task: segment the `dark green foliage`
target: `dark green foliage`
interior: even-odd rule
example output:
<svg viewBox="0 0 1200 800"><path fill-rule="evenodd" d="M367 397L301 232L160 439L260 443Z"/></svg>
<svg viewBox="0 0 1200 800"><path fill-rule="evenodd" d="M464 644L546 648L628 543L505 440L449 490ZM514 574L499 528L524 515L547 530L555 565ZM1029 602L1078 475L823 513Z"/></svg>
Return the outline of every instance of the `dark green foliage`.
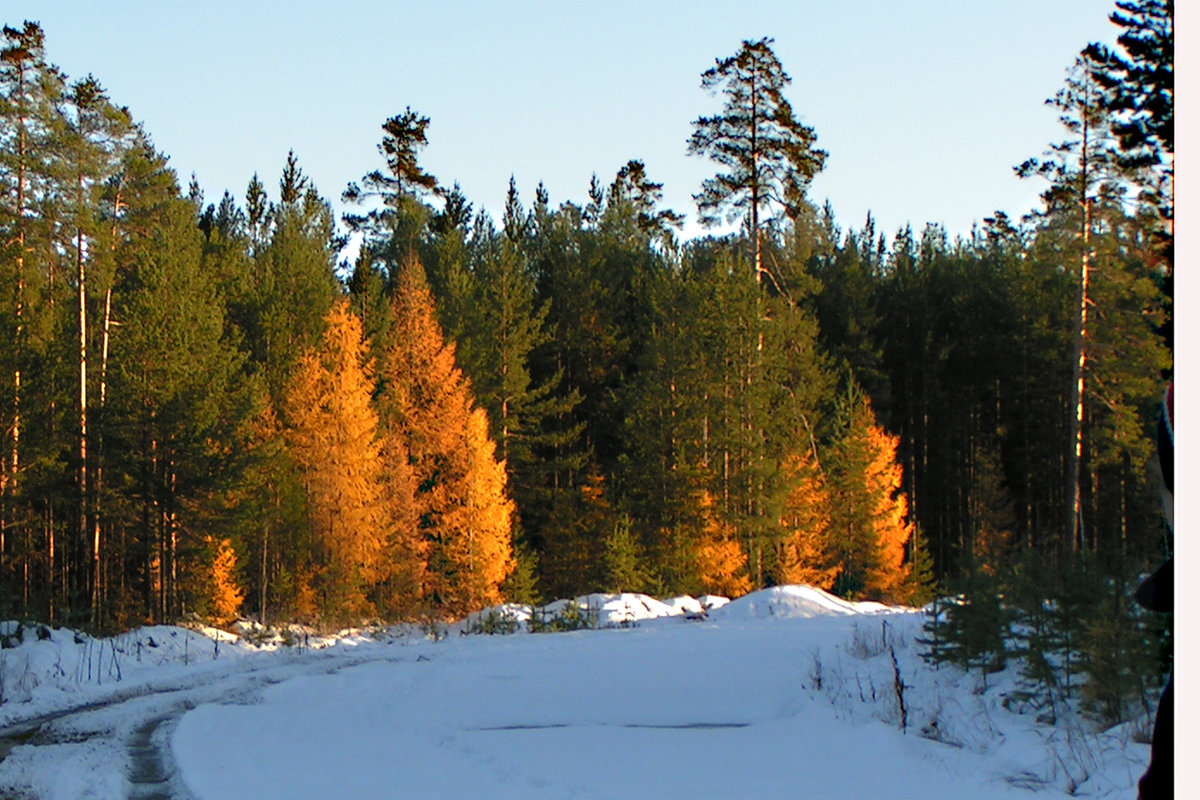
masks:
<svg viewBox="0 0 1200 800"><path fill-rule="evenodd" d="M648 593L653 592L654 578L648 564L644 550L632 528L632 520L627 516L622 516L614 523L612 531L604 542L604 563L606 575L606 590L613 593L637 592Z"/></svg>
<svg viewBox="0 0 1200 800"><path fill-rule="evenodd" d="M315 345L323 330L323 321L339 291L333 270L335 254L332 249L333 219L328 203L320 198L290 152L280 183L281 199L268 216L269 232L260 252L256 253L250 268L252 306L248 327L250 350L256 362L262 364L271 398L276 408L281 406L285 387L301 353Z"/></svg>
<svg viewBox="0 0 1200 800"><path fill-rule="evenodd" d="M934 573L933 561L924 539L921 535L919 529L915 527L909 549L908 562L911 566L908 581L911 591L909 599L909 603L914 606L923 606L935 599L937 591Z"/></svg>
<svg viewBox="0 0 1200 800"><path fill-rule="evenodd" d="M543 608L534 608L528 624L530 632L538 632L551 633L593 629L597 627L598 622L596 610L580 605L576 600L570 599L554 612L550 612Z"/></svg>
<svg viewBox="0 0 1200 800"><path fill-rule="evenodd" d="M965 669L978 668L985 685L988 674L1004 669L1009 652L1010 616L1002 600L1001 586L995 577L979 568L973 568L965 573L956 586L960 593L949 599L934 603L926 627L927 637L921 641L927 645L926 657L937 664L947 660Z"/></svg>
<svg viewBox="0 0 1200 800"><path fill-rule="evenodd" d="M1014 614L1013 638L1014 644L1013 654L1021 659L1021 675L1027 689L1029 699L1039 708L1049 707L1049 717L1053 720L1057 703L1063 692L1063 681L1070 677L1059 669L1070 663L1070 657L1063 650L1063 638L1057 626L1055 613L1059 606L1054 599L1059 593L1058 579L1062 577L1042 556L1030 550L1014 570L1009 598Z"/></svg>
<svg viewBox="0 0 1200 800"><path fill-rule="evenodd" d="M710 92L723 94L725 103L720 115L695 119L688 145L689 154L706 156L717 162L725 171L705 181L696 199L702 221L709 225L723 218L745 220L753 241L757 241L766 212L772 205L792 212L803 198L808 183L823 167L827 154L815 147L816 133L797 119L783 91L791 81L772 50L773 39L744 41L736 55L720 60L702 75L702 86Z"/></svg>
<svg viewBox="0 0 1200 800"><path fill-rule="evenodd" d="M1104 45L1091 43L1084 53L1099 66L1096 78L1109 91L1108 108L1117 117L1113 127L1118 140L1121 166L1133 175L1144 191L1144 199L1153 204L1165 220L1173 219L1174 181L1174 4L1172 0L1122 0L1108 19L1123 29L1118 41L1119 49L1113 50Z"/></svg>
<svg viewBox="0 0 1200 800"><path fill-rule="evenodd" d="M504 598L509 602L535 606L541 603L542 599L537 587L538 559L537 553L526 545L518 544L515 548L516 566L506 579L501 588Z"/></svg>
<svg viewBox="0 0 1200 800"><path fill-rule="evenodd" d="M418 154L428 143L426 132L430 120L407 107L404 113L390 118L382 124L384 135L378 149L386 164L386 170L375 170L364 176L360 182L349 184L341 197L350 204L368 207L363 213L346 214L343 220L351 232L363 234L363 246L392 278L408 256L418 251L423 242L432 211L423 201L437 186L437 181L417 163ZM369 207L373 202L380 206Z"/></svg>
<svg viewBox="0 0 1200 800"><path fill-rule="evenodd" d="M1081 641L1081 667L1087 679L1082 690L1084 703L1108 726L1140 716L1146 720L1150 715L1150 697L1160 691L1162 682L1155 643L1158 632L1148 614L1137 607L1133 599L1133 588L1120 581L1109 581L1100 600L1085 627Z"/></svg>

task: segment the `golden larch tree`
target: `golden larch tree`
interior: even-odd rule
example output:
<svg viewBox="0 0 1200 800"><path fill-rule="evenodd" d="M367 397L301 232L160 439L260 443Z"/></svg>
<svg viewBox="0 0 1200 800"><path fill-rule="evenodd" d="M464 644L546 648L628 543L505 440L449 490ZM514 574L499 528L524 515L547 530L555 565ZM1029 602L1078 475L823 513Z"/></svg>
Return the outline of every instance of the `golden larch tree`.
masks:
<svg viewBox="0 0 1200 800"><path fill-rule="evenodd" d="M468 461L465 485L466 493L464 506L466 535L456 551L459 562L455 571L466 576L463 595L468 608L480 608L501 601L499 587L514 568L511 534L514 504L506 495L506 471L504 462L496 459L494 442L489 437L487 414L482 408L474 408L468 419L464 445Z"/></svg>
<svg viewBox="0 0 1200 800"><path fill-rule="evenodd" d="M217 626L225 625L237 619L245 595L237 579L237 555L230 539L223 539L218 542L211 537L206 537L206 544L212 552L211 570L209 579L208 615Z"/></svg>
<svg viewBox="0 0 1200 800"><path fill-rule="evenodd" d="M414 492L412 512L419 538L418 545L426 555L422 593L432 612L457 616L499 599L499 585L513 568L511 536L512 503L508 500L503 462L497 462L482 410L476 408L469 383L456 364L454 344L446 341L435 316L435 306L420 263L411 258L399 271L392 304L393 315L392 344L385 357L382 404L387 427L407 452Z"/></svg>
<svg viewBox="0 0 1200 800"><path fill-rule="evenodd" d="M391 618L412 618L418 612L425 580L427 550L419 534L416 501L416 489L414 473L402 432L397 426L384 423L382 432L381 453L383 461L385 494L391 525L389 529L390 536L385 543L386 570L377 589L376 603L380 612Z"/></svg>
<svg viewBox="0 0 1200 800"><path fill-rule="evenodd" d="M909 571L904 562L905 548L912 535L913 525L909 522L907 496L901 491L903 471L895 456L900 438L887 433L879 424L872 424L867 432L867 442L873 457L865 477L867 494L874 500L872 519L879 553L873 568L867 572L867 589L879 593L882 597L893 600L901 599Z"/></svg>
<svg viewBox="0 0 1200 800"><path fill-rule="evenodd" d="M701 528L696 552L697 572L702 589L706 593L735 598L745 594L752 588L747 569L747 556L740 543L733 527L721 518L712 494L704 490L700 496Z"/></svg>
<svg viewBox="0 0 1200 800"><path fill-rule="evenodd" d="M378 421L371 404L372 388L364 364L365 349L361 324L344 300L334 305L328 315L326 329L318 348L302 355L288 392L287 441L303 473L315 549L314 558L316 589L321 611L327 618L341 619L373 612L367 596L371 586L381 580L386 571L385 548L391 525L383 482L383 465L377 433Z"/></svg>

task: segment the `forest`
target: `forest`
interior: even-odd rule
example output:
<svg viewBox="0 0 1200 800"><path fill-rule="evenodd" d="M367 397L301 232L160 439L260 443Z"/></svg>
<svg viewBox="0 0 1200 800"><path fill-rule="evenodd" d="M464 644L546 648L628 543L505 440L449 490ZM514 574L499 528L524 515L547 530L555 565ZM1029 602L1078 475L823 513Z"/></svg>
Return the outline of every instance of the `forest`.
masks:
<svg viewBox="0 0 1200 800"><path fill-rule="evenodd" d="M207 203L195 178L185 187L134 116L92 76L72 80L47 59L46 33L35 21L4 27L0 68L0 615L107 632L162 621L299 621L326 627L365 620L451 619L502 601L528 602L596 591L739 595L764 586L806 582L848 598L919 604L950 592L1042 596L1054 586L1123 594L1170 550L1152 465L1159 400L1172 372L1173 178L1173 35L1171 2L1117 2L1118 48L1088 44L1049 103L1062 119L1062 139L1013 169L1044 188L1042 207L1019 221L998 212L953 241L937 223L891 232L845 225L806 193L828 156L785 96L791 80L767 39L747 40L698 78L715 96L713 115L694 119L686 150L714 167L694 197L701 222L737 222L736 232L681 240L681 213L664 207L650 167L634 157L613 176L593 177L584 202L553 202L544 188L511 185L499 220L421 166L429 119L410 107L383 122L378 162L341 195L352 211L339 220L292 153L278 181L251 176L244 192Z"/></svg>

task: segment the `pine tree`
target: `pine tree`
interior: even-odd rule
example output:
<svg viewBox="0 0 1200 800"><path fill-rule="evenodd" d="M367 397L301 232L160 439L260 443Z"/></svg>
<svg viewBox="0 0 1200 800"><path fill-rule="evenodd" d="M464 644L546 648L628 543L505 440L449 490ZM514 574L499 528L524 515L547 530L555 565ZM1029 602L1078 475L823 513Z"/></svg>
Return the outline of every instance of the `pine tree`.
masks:
<svg viewBox="0 0 1200 800"><path fill-rule="evenodd" d="M384 135L378 149L386 164L386 171L375 170L367 174L360 183L350 183L343 193L343 201L353 205L365 205L374 200L380 201L384 207L370 209L360 214L345 214L344 221L352 232L364 234L364 246L375 258L383 260L392 283L408 258L417 257L431 214L423 199L438 185L436 179L418 164L418 152L428 144L426 132L430 120L407 107L404 113L390 118L382 124Z"/></svg>
<svg viewBox="0 0 1200 800"><path fill-rule="evenodd" d="M659 210L658 205L662 199L662 184L650 181L646 174L644 162L635 159L627 162L618 172L607 193L607 203L604 210L603 223L609 227L618 228L631 224L653 243L666 248L674 246L674 232L683 225L683 216L670 209Z"/></svg>
<svg viewBox="0 0 1200 800"><path fill-rule="evenodd" d="M1089 331L1089 284L1093 267L1094 208L1098 194L1115 192L1113 145L1105 91L1096 79L1097 65L1086 53L1077 57L1064 87L1048 102L1060 110L1060 119L1070 138L1052 148L1045 160L1029 159L1015 169L1020 177L1039 175L1050 181L1050 188L1043 194L1048 210L1065 212L1077 231L1077 240L1071 249L1078 253L1079 270L1076 284L1071 390L1069 411L1070 437L1067 448L1065 546L1070 553L1078 552L1083 543L1083 470L1085 394Z"/></svg>
<svg viewBox="0 0 1200 800"><path fill-rule="evenodd" d="M1134 176L1144 193L1143 199L1151 203L1167 225L1168 243L1173 236L1174 200L1174 0L1122 0L1108 19L1123 30L1117 40L1120 50L1114 51L1102 44L1091 43L1085 51L1086 56L1100 66L1095 77L1110 92L1109 110L1115 113L1114 132L1117 136L1121 167Z"/></svg>
<svg viewBox="0 0 1200 800"><path fill-rule="evenodd" d="M70 488L55 486L54 493L40 492L25 485L41 471L48 481L68 470L56 457L38 458L57 451L60 444L37 439L50 439L62 428L57 417L64 407L58 402L54 385L63 359L53 342L56 326L54 277L57 259L53 228L58 216L53 203L61 188L55 173L61 171L60 146L61 117L58 106L64 92L65 77L45 59L43 30L37 23L27 21L19 29L5 25L0 56L0 234L0 329L5 345L0 348L0 367L3 371L3 401L0 407L0 594L0 602L8 603L10 613L29 613L34 565L42 554L50 564L55 564L54 525L46 525L45 551L36 553L33 536L43 509L36 509L35 498L68 494ZM42 382L33 377L39 372L47 378Z"/></svg>
<svg viewBox="0 0 1200 800"><path fill-rule="evenodd" d="M127 111L113 106L97 81L90 76L72 85L66 97L68 109L65 141L69 173L70 223L65 227L71 238L62 245L72 255L75 284L76 334L75 363L77 374L74 430L76 434L76 488L78 496L69 552L74 554L75 593L88 595L94 625L101 620L101 547L95 479L95 452L88 449L96 443L89 430L89 354L94 352L92 330L88 315L90 302L89 271L93 282L97 277L94 269L113 252L112 222L102 218L101 195L133 127Z"/></svg>
<svg viewBox="0 0 1200 800"><path fill-rule="evenodd" d="M782 92L791 81L771 47L771 37L755 41L744 41L736 55L720 60L702 75L702 86L711 92L721 91L726 100L721 115L696 119L688 145L689 154L707 156L728 170L706 180L696 199L704 224L714 224L726 209L730 220L743 217L751 238L756 276L762 276L762 234L764 213L772 206L793 207L815 174L822 170L827 153L815 148L816 133L799 121Z"/></svg>

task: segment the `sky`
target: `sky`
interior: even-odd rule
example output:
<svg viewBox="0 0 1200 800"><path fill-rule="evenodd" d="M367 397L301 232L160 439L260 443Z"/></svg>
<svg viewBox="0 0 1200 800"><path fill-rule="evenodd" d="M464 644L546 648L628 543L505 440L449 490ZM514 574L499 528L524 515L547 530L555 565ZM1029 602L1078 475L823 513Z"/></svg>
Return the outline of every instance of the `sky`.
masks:
<svg viewBox="0 0 1200 800"><path fill-rule="evenodd" d="M1054 111L1043 103L1059 89L1075 56L1089 41L1114 42L1117 30L1107 19L1114 0L1009 0L997 2L950 0L723 2L664 0L657 2L312 2L0 2L0 21L14 26L28 18L42 22L49 59L75 80L91 72L142 123L185 183L193 172L212 203L227 189L240 199L256 171L273 192L290 148L321 194L336 204L347 183L383 165L377 149L383 121L409 107L431 119L422 164L446 186L458 181L475 207L499 216L511 175L528 205L542 180L553 203L583 201L593 172L605 186L628 159L643 159L650 179L663 184L664 205L686 215L685 238L700 234L692 196L717 165L685 153L693 119L719 111L721 101L700 88L700 76L716 59L735 54L742 40L773 36L777 55L793 81L786 94L799 118L814 129L829 159L808 193L817 205L830 201L841 227L860 228L870 211L884 234L936 221L956 236L999 209L1016 218L1037 205L1040 181L1016 179L1011 168L1064 137Z"/></svg>

